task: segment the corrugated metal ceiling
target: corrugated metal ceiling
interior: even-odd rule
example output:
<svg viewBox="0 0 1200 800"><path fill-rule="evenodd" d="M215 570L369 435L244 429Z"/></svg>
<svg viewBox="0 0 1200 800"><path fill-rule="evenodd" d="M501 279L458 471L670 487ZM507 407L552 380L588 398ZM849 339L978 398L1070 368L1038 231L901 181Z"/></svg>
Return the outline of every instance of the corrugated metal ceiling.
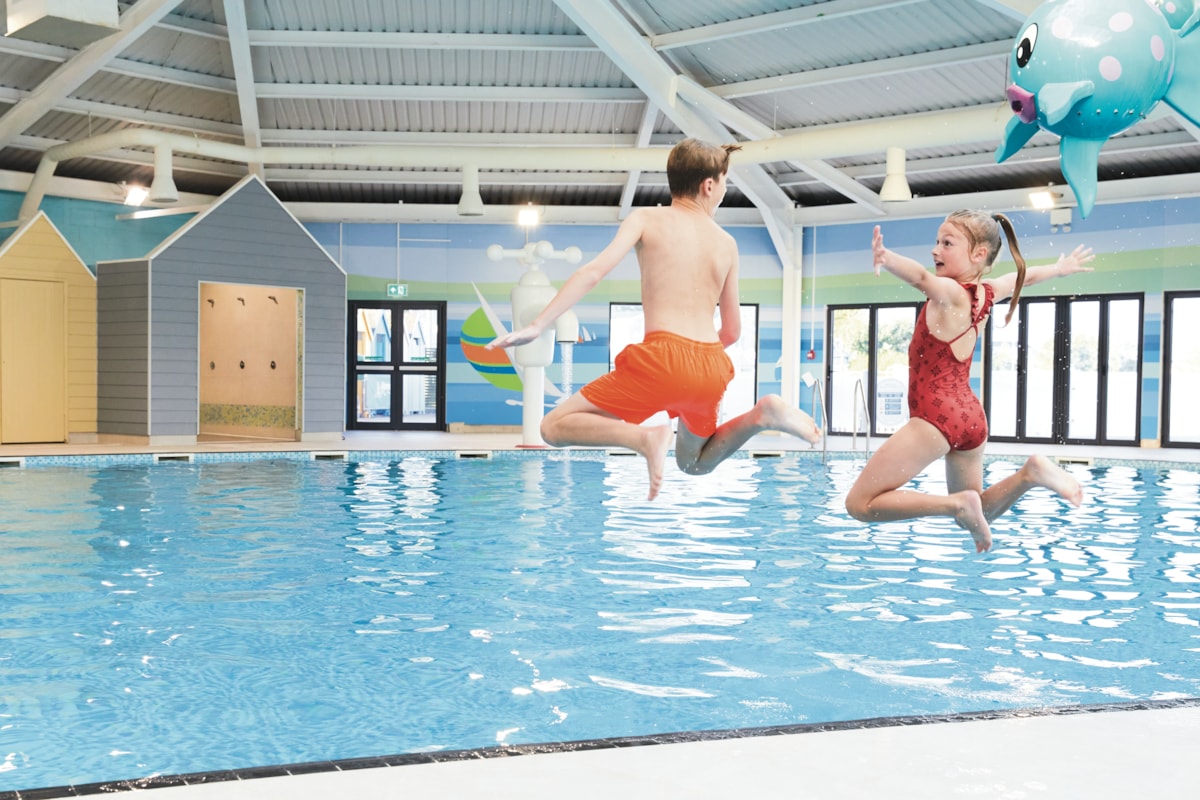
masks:
<svg viewBox="0 0 1200 800"><path fill-rule="evenodd" d="M906 171L919 197L1012 191L1062 180L1054 138L1042 134L1008 163L996 165L993 156L1008 114L1004 95L1009 49L1034 1L1014 0L405 0L140 0L120 3L122 30L92 48L78 50L52 43L0 38L0 171L33 173L40 153L57 145L130 128L147 128L249 147L394 145L449 153L460 147L488 147L507 154L534 148L548 154L545 169L482 169L480 191L489 210L527 203L590 210L592 219L617 219L633 205L666 202L662 173L617 168L586 159L568 169L551 156L560 147L608 148L670 147L698 117L733 140L846 126L846 154L810 162L759 164L743 179L772 182L770 203L880 216L903 211L873 198L883 181L887 137L874 128L867 143L862 124L985 106L997 109L995 137L909 146ZM354 218L358 205L395 204L397 215L454 216L460 187L459 164L450 156L440 168L367 163L347 173L344 165L267 163L260 174L286 203L328 204L340 218ZM1200 170L1200 149L1193 126L1161 111L1106 146L1099 163L1102 186L1118 194L1132 177L1188 176ZM151 148L130 146L59 164L57 174L103 182L149 180L153 158ZM176 152L174 181L184 193L216 194L258 165ZM661 75L678 75L704 95L673 96ZM735 185L727 205L750 205ZM98 59L89 51L107 45L110 52ZM132 31L139 16L154 20Z"/></svg>

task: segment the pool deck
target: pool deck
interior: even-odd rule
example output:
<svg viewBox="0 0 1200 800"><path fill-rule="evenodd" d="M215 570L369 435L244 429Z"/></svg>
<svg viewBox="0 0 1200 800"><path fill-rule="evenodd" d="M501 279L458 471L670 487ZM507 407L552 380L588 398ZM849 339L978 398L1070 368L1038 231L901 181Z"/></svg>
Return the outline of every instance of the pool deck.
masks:
<svg viewBox="0 0 1200 800"><path fill-rule="evenodd" d="M557 752L484 758L471 757L396 766L351 765L297 768L294 775L232 779L196 776L197 783L154 787L151 796L160 800L321 800L332 798L519 798L523 800L658 799L790 798L920 800L935 798L1174 798L1193 796L1196 780L1187 767L1200 740L1200 704L1186 702L1174 707L1129 707L1073 713L1038 713L859 726L830 726L825 730L625 746L563 747ZM0 445L0 458L13 456L304 450L516 450L521 436L513 433L349 433L339 445L266 442L244 443L227 442L165 447L102 444ZM1069 446L1035 449L1043 453L1075 459L1200 463L1200 450ZM805 442L764 434L747 444L749 451L809 450ZM1016 458L1035 451L1030 445L990 444L990 455ZM76 792L0 792L0 800L30 797L75 797ZM827 449L844 457L851 444L849 437L832 437Z"/></svg>

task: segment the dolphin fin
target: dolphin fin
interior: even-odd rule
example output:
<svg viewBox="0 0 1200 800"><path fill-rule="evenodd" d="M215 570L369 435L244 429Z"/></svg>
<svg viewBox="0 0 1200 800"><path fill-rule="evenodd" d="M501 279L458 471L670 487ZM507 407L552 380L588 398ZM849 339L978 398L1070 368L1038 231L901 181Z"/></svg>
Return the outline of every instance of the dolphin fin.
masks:
<svg viewBox="0 0 1200 800"><path fill-rule="evenodd" d="M1020 150L1039 130L1039 126L1033 122L1026 123L1014 115L1007 124L1002 142L996 153L996 162L999 163L1004 161Z"/></svg>
<svg viewBox="0 0 1200 800"><path fill-rule="evenodd" d="M1182 26L1178 29L1177 34L1180 38L1185 37L1190 33L1200 24L1200 8L1197 8Z"/></svg>
<svg viewBox="0 0 1200 800"><path fill-rule="evenodd" d="M1047 83L1036 93L1036 103L1038 111L1044 113L1047 124L1055 124L1063 120L1079 101L1094 94L1096 85L1091 81L1075 81L1070 82Z"/></svg>
<svg viewBox="0 0 1200 800"><path fill-rule="evenodd" d="M1194 124L1200 125L1200 36L1177 40L1174 73L1162 100ZM1200 15L1200 9L1195 13Z"/></svg>
<svg viewBox="0 0 1200 800"><path fill-rule="evenodd" d="M1097 195L1097 187L1098 159L1100 150L1107 139L1096 140L1073 137L1063 137L1060 144L1060 164L1062 171L1076 198L1080 212L1081 218L1086 218L1094 206Z"/></svg>

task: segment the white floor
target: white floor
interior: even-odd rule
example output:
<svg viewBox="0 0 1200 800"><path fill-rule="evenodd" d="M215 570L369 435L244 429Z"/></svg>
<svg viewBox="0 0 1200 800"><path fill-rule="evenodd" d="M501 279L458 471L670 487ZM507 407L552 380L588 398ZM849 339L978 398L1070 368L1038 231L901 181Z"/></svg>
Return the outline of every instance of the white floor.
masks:
<svg viewBox="0 0 1200 800"><path fill-rule="evenodd" d="M311 800L322 798L474 798L536 800L605 800L789 798L923 800L939 798L1061 798L1065 800L1141 800L1196 797L1197 786L1192 764L1200 734L1200 707L1145 711L1127 711L945 723L537 755L386 768L156 789L153 796L161 800Z"/></svg>
<svg viewBox="0 0 1200 800"><path fill-rule="evenodd" d="M160 800L315 800L319 798L518 798L522 800L680 798L885 798L889 800L944 798L1070 798L1137 800L1196 797L1196 779L1190 767L1200 739L1200 706L1150 710L1126 710L935 723L505 757L163 787L152 790ZM43 454L92 454L157 450L194 451L309 449L457 450L510 449L520 445L520 434L351 433L338 446L266 443L248 445L212 444L167 448L101 445L0 446L0 457ZM1042 451L1072 457L1198 462L1200 450L1069 447ZM766 434L748 443L749 450L808 450L808 444ZM1028 446L989 445L991 454L1019 457L1031 451ZM849 449L849 437L837 437L828 444L832 451Z"/></svg>

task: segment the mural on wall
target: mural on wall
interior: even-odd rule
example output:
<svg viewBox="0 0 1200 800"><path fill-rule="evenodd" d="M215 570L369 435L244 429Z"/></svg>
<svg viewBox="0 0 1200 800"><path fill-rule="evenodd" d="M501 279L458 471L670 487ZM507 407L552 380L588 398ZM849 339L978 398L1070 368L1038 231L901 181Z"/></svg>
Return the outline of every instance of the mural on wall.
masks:
<svg viewBox="0 0 1200 800"><path fill-rule="evenodd" d="M470 314L463 322L460 335L460 346L467 361L479 375L498 388L518 392L522 391L522 381L506 351L500 349L488 350L484 347L499 334L505 332L503 325L496 326L492 320L493 312L480 295L480 300L484 305Z"/></svg>
<svg viewBox="0 0 1200 800"><path fill-rule="evenodd" d="M1017 153L1040 129L1059 136L1061 169L1076 198L1081 216L1086 218L1096 202L1099 151L1106 141L1142 120L1161 100L1194 124L1200 123L1200 13L1189 0L1173 0L1160 4L1122 0L1050 0L1034 10L1018 35L1008 65L1013 80L1006 93L1014 115L1007 125L995 158L999 163Z"/></svg>

